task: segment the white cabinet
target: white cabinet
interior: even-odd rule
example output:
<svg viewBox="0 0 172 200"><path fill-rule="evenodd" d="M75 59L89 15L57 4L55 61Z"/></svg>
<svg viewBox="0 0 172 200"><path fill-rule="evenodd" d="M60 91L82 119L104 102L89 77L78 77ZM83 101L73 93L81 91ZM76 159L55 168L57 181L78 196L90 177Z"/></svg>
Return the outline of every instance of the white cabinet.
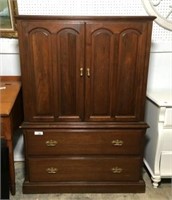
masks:
<svg viewBox="0 0 172 200"><path fill-rule="evenodd" d="M144 162L151 175L151 176L153 183L154 188L157 188L159 183L160 182L162 178L172 178L172 93L163 91L159 92L156 92L147 94L146 109L145 121L148 123L150 127L147 131L146 136L146 144L144 158Z"/></svg>

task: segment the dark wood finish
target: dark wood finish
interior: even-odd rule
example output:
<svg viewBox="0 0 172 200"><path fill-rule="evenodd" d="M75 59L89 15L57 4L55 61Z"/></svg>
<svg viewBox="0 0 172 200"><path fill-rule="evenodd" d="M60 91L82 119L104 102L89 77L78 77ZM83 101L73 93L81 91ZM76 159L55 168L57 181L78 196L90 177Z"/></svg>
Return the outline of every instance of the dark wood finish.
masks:
<svg viewBox="0 0 172 200"><path fill-rule="evenodd" d="M115 157L117 158L111 157L85 157L84 155L84 159L81 157L63 157L55 158L51 157L47 158L30 158L28 162L29 162L29 180L35 182L35 181L44 182L54 182L65 181L69 182L69 181L73 182L78 181L132 181L139 181L141 176L141 158L139 157ZM48 172L48 169L52 169L53 171ZM140 170L136 171L135 169L140 169Z"/></svg>
<svg viewBox="0 0 172 200"><path fill-rule="evenodd" d="M48 129L51 127L52 131L54 129L86 129L84 128L91 129L112 129L141 129L145 130L149 127L146 123L142 122L127 122L129 123L121 122L115 122L117 123L111 122L100 122L102 123L96 122L74 122L76 123L70 122L66 123L62 122L57 122L59 123L53 122L46 123L42 122L38 122L36 123L30 122L23 122L21 126L21 128L26 129Z"/></svg>
<svg viewBox="0 0 172 200"><path fill-rule="evenodd" d="M145 65L145 55L147 52L147 43L148 37L147 22L134 21L132 25L130 21L124 19L122 24L117 21L103 21L102 23L95 21L88 21L85 27L83 21L75 21L71 23L65 19L62 23L57 20L50 21L47 17L47 20L43 22L39 20L30 21L26 21L21 24L26 33L22 37L23 42L20 47L28 52L27 56L23 55L24 62L25 66L23 74L25 73L23 85L26 89L23 93L28 103L24 104L26 121L38 121L42 120L47 121L111 121L143 121L144 114L145 90L142 88L146 81L145 70L147 73L147 65ZM85 66L84 65L84 42L86 43L85 48L86 49ZM84 96L84 77L85 79L85 107L83 106ZM83 68L83 76L80 76L80 69ZM87 69L90 69L90 76L87 75ZM85 118L82 117L85 110Z"/></svg>
<svg viewBox="0 0 172 200"><path fill-rule="evenodd" d="M10 186L11 194L14 195L16 191L15 184L15 178L14 159L14 155L13 138L14 132L19 126L22 123L23 119L22 101L21 90L21 83L19 82L11 82L7 81L9 82L1 82L0 85L2 89L1 88L0 94L1 92L0 99L0 106L1 128L1 132L0 136L6 140L9 151L9 162L10 182Z"/></svg>
<svg viewBox="0 0 172 200"><path fill-rule="evenodd" d="M40 20L45 22L47 20L55 21L58 20L70 20L70 22L72 22L76 20L87 22L88 21L93 21L95 20L100 22L105 21L110 22L108 21L113 21L120 22L120 23L124 21L126 22L127 21L134 22L138 21L142 23L142 22L149 21L151 22L152 21L157 17L153 16L59 16L61 15L55 16L49 16L33 15L35 16L29 15L19 15L15 17L18 21L21 20L31 20L35 21L36 20Z"/></svg>
<svg viewBox="0 0 172 200"><path fill-rule="evenodd" d="M75 130L77 129L67 130L44 130L29 130L25 131L25 135L27 148L27 155L42 155L46 156L51 155L51 156L66 155L90 155L88 154L97 155L107 154L118 155L139 155L143 150L144 143L143 138L145 131L137 130L88 130L83 129ZM34 131L42 131L44 135L35 135ZM53 146L49 146L47 142L55 144Z"/></svg>
<svg viewBox="0 0 172 200"><path fill-rule="evenodd" d="M26 174L23 189L23 193L74 192L144 192L145 188L141 173L144 144L144 136L147 126L144 121L144 108L146 93L146 87L152 22L155 17L98 17L60 16L56 17L32 16L17 16L20 47L25 119L23 123L26 161ZM116 171L113 175L112 168ZM50 173L46 172L47 167Z"/></svg>
<svg viewBox="0 0 172 200"><path fill-rule="evenodd" d="M23 74L28 73L22 86L27 89L24 92L24 99L27 99L28 103L24 105L26 120L33 121L41 121L39 120L48 121L81 121L83 117L83 101L84 93L83 95L84 78L80 74L80 68L84 68L84 27L83 23L78 22L71 24L68 22L62 23L49 21L40 23L39 21L32 23L27 22L23 25L28 33L24 38L25 43L23 48L27 48L28 54L25 59L26 65ZM31 86L27 83L31 83Z"/></svg>
<svg viewBox="0 0 172 200"><path fill-rule="evenodd" d="M137 193L141 193L145 192L145 184L143 180L139 180L138 182L136 181L131 181L123 182L125 181L115 182L66 182L31 182L25 181L25 183L23 187L23 192L27 194L42 193L101 193L129 193L135 193L137 190Z"/></svg>
<svg viewBox="0 0 172 200"><path fill-rule="evenodd" d="M0 76L0 82L10 82L21 81L21 76Z"/></svg>
<svg viewBox="0 0 172 200"><path fill-rule="evenodd" d="M58 28L55 40L56 44L55 63L56 63L55 70L55 78L56 82L55 87L55 98L57 102L56 112L56 116L58 121L82 121L83 117L83 112L84 106L83 108L84 92L84 81L83 76L79 74L82 73L80 69L84 67L84 23L76 22L72 24L67 23L61 24L56 23Z"/></svg>
<svg viewBox="0 0 172 200"><path fill-rule="evenodd" d="M90 121L136 121L143 120L143 112L142 103L145 99L141 100L144 95L145 91L142 91L142 86L146 76L143 76L144 66L144 55L146 51L147 30L146 28L147 24L136 22L132 24L129 22L124 22L120 25L116 22L104 22L100 23L96 22L89 22L86 29L87 58L86 63L86 67L90 68L90 77L86 79L86 119Z"/></svg>

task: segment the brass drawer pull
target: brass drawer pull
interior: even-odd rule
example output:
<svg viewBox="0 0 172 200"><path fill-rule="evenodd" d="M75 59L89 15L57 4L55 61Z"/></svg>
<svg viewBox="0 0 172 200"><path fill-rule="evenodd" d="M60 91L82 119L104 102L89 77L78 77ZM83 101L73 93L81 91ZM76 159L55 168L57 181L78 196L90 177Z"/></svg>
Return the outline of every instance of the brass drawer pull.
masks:
<svg viewBox="0 0 172 200"><path fill-rule="evenodd" d="M81 66L80 71L80 77L84 76L83 75L83 68Z"/></svg>
<svg viewBox="0 0 172 200"><path fill-rule="evenodd" d="M57 168L51 167L49 168L46 169L46 170L48 174L56 174L58 170Z"/></svg>
<svg viewBox="0 0 172 200"><path fill-rule="evenodd" d="M90 68L87 68L87 76L90 77Z"/></svg>
<svg viewBox="0 0 172 200"><path fill-rule="evenodd" d="M57 145L58 142L54 140L48 140L50 141L46 141L46 145L49 147L53 147Z"/></svg>
<svg viewBox="0 0 172 200"><path fill-rule="evenodd" d="M114 146L122 146L124 142L121 140L115 139L117 140L113 140L112 143Z"/></svg>
<svg viewBox="0 0 172 200"><path fill-rule="evenodd" d="M123 169L118 167L115 167L111 169L114 174L118 174L122 173Z"/></svg>

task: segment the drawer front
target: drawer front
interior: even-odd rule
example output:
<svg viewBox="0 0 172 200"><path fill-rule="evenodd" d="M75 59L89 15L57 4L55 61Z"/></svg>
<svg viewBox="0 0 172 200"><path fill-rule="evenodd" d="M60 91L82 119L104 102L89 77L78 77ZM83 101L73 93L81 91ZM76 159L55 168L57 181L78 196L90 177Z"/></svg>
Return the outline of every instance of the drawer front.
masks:
<svg viewBox="0 0 172 200"><path fill-rule="evenodd" d="M73 158L67 157L69 158L46 158L48 159L40 158L30 158L28 162L29 164L28 168L29 172L29 177L30 181L37 181L42 182L51 181L55 182L62 181L138 181L141 176L141 159L138 157L125 157L113 158L107 157L109 158L91 157L71 157Z"/></svg>
<svg viewBox="0 0 172 200"><path fill-rule="evenodd" d="M166 108L165 116L164 123L164 127L169 127L167 128L171 127L172 129L172 108Z"/></svg>
<svg viewBox="0 0 172 200"><path fill-rule="evenodd" d="M168 151L170 152L166 151L165 153L165 151L161 153L160 166L160 173L163 178L163 176L166 177L172 177L172 152Z"/></svg>
<svg viewBox="0 0 172 200"><path fill-rule="evenodd" d="M134 130L106 131L99 130L93 131L80 130L66 131L54 131L50 130L42 131L37 131L37 132L29 130L30 131L25 131L25 141L27 148L27 154L32 155L61 155L70 154L74 155L81 154L138 154L142 153L144 141L144 137L143 131L138 130Z"/></svg>
<svg viewBox="0 0 172 200"><path fill-rule="evenodd" d="M160 134L161 138L160 136L161 140L160 138L161 142L161 150L163 151L167 151L172 152L172 129L169 129L165 128L161 130Z"/></svg>

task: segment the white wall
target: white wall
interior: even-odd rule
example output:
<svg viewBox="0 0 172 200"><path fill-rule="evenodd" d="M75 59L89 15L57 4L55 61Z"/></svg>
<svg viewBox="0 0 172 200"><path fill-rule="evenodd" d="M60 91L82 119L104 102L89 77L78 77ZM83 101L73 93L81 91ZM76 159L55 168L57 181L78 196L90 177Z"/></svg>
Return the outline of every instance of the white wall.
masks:
<svg viewBox="0 0 172 200"><path fill-rule="evenodd" d="M19 49L18 46L18 39L14 39L0 38L0 75L3 76L19 76L21 75L20 68Z"/></svg>
<svg viewBox="0 0 172 200"><path fill-rule="evenodd" d="M171 36L171 41L161 41L153 43L152 44L150 56L149 68L148 79L147 89L147 93L151 93L157 91L165 90L171 92L172 90L172 38Z"/></svg>
<svg viewBox="0 0 172 200"><path fill-rule="evenodd" d="M18 6L19 14L24 15L109 15L113 16L118 15L147 15L141 0L119 0L121 1L112 0L57 0L44 1L40 0L18 0ZM148 91L157 90L172 90L172 32L164 29L155 23L154 23L153 27L152 42L150 61L149 73L148 80ZM0 75L16 76L21 74L20 70L20 66L18 44L18 40L14 39L4 39L0 38ZM15 160L19 160L23 159L22 150L23 146L23 140L21 136L15 149Z"/></svg>

